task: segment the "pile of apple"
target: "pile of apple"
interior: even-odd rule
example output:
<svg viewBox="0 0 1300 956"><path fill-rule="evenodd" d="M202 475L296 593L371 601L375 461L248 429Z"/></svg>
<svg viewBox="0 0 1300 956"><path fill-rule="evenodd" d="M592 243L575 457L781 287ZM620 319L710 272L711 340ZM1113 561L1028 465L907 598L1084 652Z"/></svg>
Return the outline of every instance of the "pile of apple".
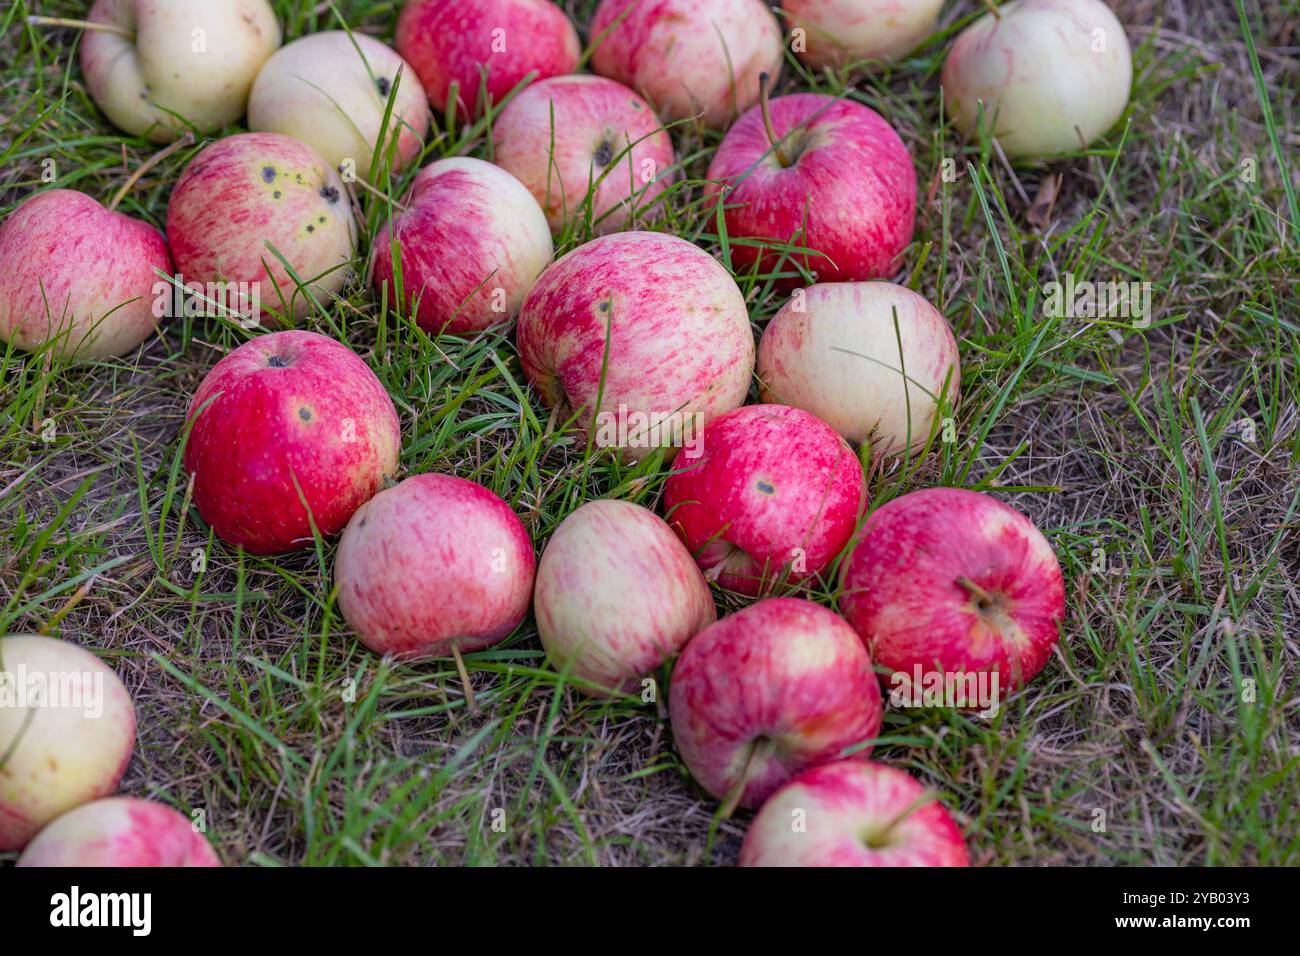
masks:
<svg viewBox="0 0 1300 956"><path fill-rule="evenodd" d="M932 794L905 773L867 760L882 724L881 680L924 673L999 675L1003 697L1034 678L1054 650L1064 613L1064 580L1050 545L1027 518L988 495L949 487L914 491L870 510L863 466L927 452L957 404L961 375L957 342L944 316L920 294L886 280L903 272L917 213L917 175L908 149L884 117L854 100L807 93L768 97L789 45L809 68L845 71L900 58L936 31L940 0L784 0L789 36L762 0L601 0L590 28L592 74L578 74L582 48L574 26L551 0L411 0L397 20L397 49L345 30L308 35L280 48L280 28L266 0L98 0L79 29L86 86L107 117L127 132L180 149L246 115L249 131L217 139L192 156L169 200L165 233L115 210L145 170L137 170L107 208L79 191L52 189L27 200L0 227L0 337L17 347L84 359L130 352L156 330L152 291L160 275L265 289L260 300L288 324L329 306L352 278L362 237L354 193L419 162L436 111L455 124L491 115L491 161L449 157L423 167L370 245L367 276L379 297L431 335L471 336L516 320L518 361L539 399L593 445L635 461L677 446L659 513L622 500L587 501L559 523L538 561L526 525L504 499L480 484L442 473L398 477L402 433L393 399L363 359L337 340L301 329L256 335L219 360L192 396L183 453L199 515L223 541L257 555L289 553L341 532L334 569L340 610L366 647L401 658L454 656L474 708L464 655L506 639L532 610L546 654L563 679L592 696L633 694L670 662L669 712L681 760L726 813L760 806L740 855L743 865L965 865L968 855L956 824ZM1126 107L1132 62L1123 29L1101 0L1012 0L973 22L955 41L942 75L947 105L962 133L994 137L1009 156L1055 156L1085 147L1114 124ZM112 672L110 713L102 720L0 712L0 852L26 847L24 862L216 861L182 816L139 802L109 800L130 754L135 715ZM682 175L670 130L683 123L726 131L706 175L735 273L775 275L788 300L755 341L746 301L730 269L692 242L656 230L665 189ZM2 658L50 671L103 666L74 646L39 638L4 638ZM712 586L756 601L719 621ZM554 238L595 234L554 262ZM824 591L838 592L838 614L799 596ZM756 376L761 404L746 404Z"/></svg>

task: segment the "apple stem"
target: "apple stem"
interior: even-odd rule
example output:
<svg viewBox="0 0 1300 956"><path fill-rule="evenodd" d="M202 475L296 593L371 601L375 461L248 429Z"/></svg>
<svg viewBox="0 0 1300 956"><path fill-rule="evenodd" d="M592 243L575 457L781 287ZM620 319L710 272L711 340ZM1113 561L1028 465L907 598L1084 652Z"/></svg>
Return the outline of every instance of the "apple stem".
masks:
<svg viewBox="0 0 1300 956"><path fill-rule="evenodd" d="M779 145L779 139L776 135L771 116L769 96L770 75L766 72L762 72L759 77L760 91L760 109L766 133L778 163L783 167L789 167L790 163Z"/></svg>
<svg viewBox="0 0 1300 956"><path fill-rule="evenodd" d="M33 26L56 27L63 27L110 33L115 34L129 40L134 40L134 34L125 28L113 24L64 18L31 15L27 19L27 23Z"/></svg>
<svg viewBox="0 0 1300 956"><path fill-rule="evenodd" d="M1001 15L994 0L982 0L983 3L996 19L1001 19Z"/></svg>
<svg viewBox="0 0 1300 956"><path fill-rule="evenodd" d="M137 168L112 198L107 207L109 211L114 211L140 180L146 174L160 163L179 150L193 144L194 136L192 132L187 131L182 137L148 159Z"/></svg>
<svg viewBox="0 0 1300 956"><path fill-rule="evenodd" d="M406 206L396 200L391 199L387 194L373 186L361 178L354 179L354 184L361 187L370 194L386 202L391 202L393 207L399 211L405 214L408 210Z"/></svg>
<svg viewBox="0 0 1300 956"><path fill-rule="evenodd" d="M882 845L896 827L923 807L938 799L937 792L926 790L910 803L881 829L870 836L868 840L869 845L874 844Z"/></svg>
<svg viewBox="0 0 1300 956"><path fill-rule="evenodd" d="M471 716L477 717L480 712L478 708L470 678L458 645L453 642L452 647L452 653L465 695L468 709Z"/></svg>
<svg viewBox="0 0 1300 956"><path fill-rule="evenodd" d="M741 776L726 795L723 802L720 813L722 819L729 819L737 808L743 796L752 775L760 763L770 755L774 747L773 741L768 738L763 738L751 744Z"/></svg>
<svg viewBox="0 0 1300 956"><path fill-rule="evenodd" d="M961 587L982 607L991 607L997 602L992 594L965 576L959 576L954 582Z"/></svg>

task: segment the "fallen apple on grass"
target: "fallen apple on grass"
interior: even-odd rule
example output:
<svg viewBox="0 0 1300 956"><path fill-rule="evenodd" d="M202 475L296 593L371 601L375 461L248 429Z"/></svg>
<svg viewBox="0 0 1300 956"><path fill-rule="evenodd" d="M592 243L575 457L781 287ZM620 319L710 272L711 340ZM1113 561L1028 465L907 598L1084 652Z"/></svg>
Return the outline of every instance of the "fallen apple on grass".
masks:
<svg viewBox="0 0 1300 956"><path fill-rule="evenodd" d="M872 512L843 568L839 609L870 650L875 663L894 672L893 681L915 682L915 675L936 673L962 680L969 675L986 681L997 674L994 698L1015 692L1041 671L1059 640L1065 605L1063 575L1050 544L1027 517L989 495L958 488L931 488L905 494ZM987 702L966 700L963 707L986 706Z"/></svg>
<svg viewBox="0 0 1300 956"><path fill-rule="evenodd" d="M88 803L61 816L41 831L18 860L19 867L125 868L130 867L221 867L220 859L208 841L184 815L165 805L137 798L113 797Z"/></svg>
<svg viewBox="0 0 1300 956"><path fill-rule="evenodd" d="M941 407L950 413L956 404L960 385L960 359L956 341L946 319L925 298L900 285L883 282L862 283L822 283L798 291L766 326L759 346L757 370L763 401L790 405L813 413L854 444L869 443L874 456L893 456L925 447Z"/></svg>
<svg viewBox="0 0 1300 956"><path fill-rule="evenodd" d="M743 842L739 862L743 867L968 867L968 853L959 829L936 796L907 774L879 763L864 761L842 761L809 769L785 784L765 803L752 822Z"/></svg>
<svg viewBox="0 0 1300 956"><path fill-rule="evenodd" d="M396 30L396 49L417 71L433 108L446 113L453 105L460 121L482 116L488 101L498 104L526 78L541 79L571 73L577 68L582 48L572 21L550 0L408 0L399 17Z"/></svg>
<svg viewBox="0 0 1300 956"><path fill-rule="evenodd" d="M782 29L767 5L759 0L601 0L590 27L593 71L623 83L647 97L668 121L684 120L700 116L707 127L721 130L757 101L759 74L779 75L784 56Z"/></svg>
<svg viewBox="0 0 1300 956"><path fill-rule="evenodd" d="M545 214L525 186L501 167L474 158L447 158L420 170L402 208L375 238L373 282L377 288L389 287L388 302L395 302L403 314L414 312L420 327L430 334L471 334L507 321L517 314L528 291L551 260L555 249ZM401 295L399 299L394 261L394 241L400 245Z"/></svg>
<svg viewBox="0 0 1300 956"><path fill-rule="evenodd" d="M94 654L66 641L36 636L0 636L0 853L23 849L39 831L57 817L85 803L113 793L123 775L135 744L136 716L131 698L118 676Z"/></svg>
<svg viewBox="0 0 1300 956"><path fill-rule="evenodd" d="M801 42L795 45L795 53L803 63L815 69L830 67L840 69L870 61L896 61L909 53L937 28L939 14L945 0L782 0L782 8L791 32L802 31Z"/></svg>
<svg viewBox="0 0 1300 956"><path fill-rule="evenodd" d="M223 282L255 292L239 292L225 306L246 326L257 323L253 299L260 305L269 304L301 319L313 308L309 292L325 305L330 295L343 289L355 248L357 229L351 206L338 174L312 146L277 133L245 133L228 136L204 148L191 162L172 191L168 209L167 234L176 269L187 282L210 283ZM300 279L306 292L293 280L285 260Z"/></svg>
<svg viewBox="0 0 1300 956"><path fill-rule="evenodd" d="M1108 131L1121 118L1128 103L1133 76L1132 54L1123 26L1103 0L1014 0L999 6L964 30L952 45L942 71L941 80L947 106L960 133L973 139L982 128L997 140L1008 157L1051 157L1084 149Z"/></svg>
<svg viewBox="0 0 1300 956"><path fill-rule="evenodd" d="M916 216L917 186L912 157L894 129L872 109L854 101L806 92L767 100L765 79L760 104L746 112L727 133L708 168L706 194L721 200L736 273L780 274L782 288L805 284L795 270L798 265L821 282L853 281L887 277L898 271L901 255L912 239Z"/></svg>
<svg viewBox="0 0 1300 956"><path fill-rule="evenodd" d="M789 778L807 768L842 758L846 750L875 739L882 723L881 689L864 644L841 618L821 606L796 598L764 599L711 625L689 641L674 667L670 687L670 717L678 751L697 783L723 802L724 816L738 807L756 807ZM871 749L868 744L851 755L865 760Z"/></svg>
<svg viewBox="0 0 1300 956"><path fill-rule="evenodd" d="M538 566L534 595L534 609L541 641L556 669L610 691L633 692L642 679L679 651L689 639L716 619L716 610L708 586L692 558L664 521L647 508L625 501L599 500L586 503L560 522L544 551ZM599 689L577 684L585 693L600 694Z"/></svg>
<svg viewBox="0 0 1300 956"><path fill-rule="evenodd" d="M552 230L558 233L570 224L590 225L596 235L621 231L638 212L642 219L658 218L654 202L669 184L675 160L673 143L648 103L627 87L602 77L579 75L552 78L528 86L500 112L493 125L494 160L523 182L545 211Z"/></svg>
<svg viewBox="0 0 1300 956"><path fill-rule="evenodd" d="M190 403L184 466L193 481L193 499L204 521L226 542L254 554L276 554L312 546L314 529L324 536L336 534L397 469L401 433L396 410L383 385L360 357L338 341L316 333L294 330L256 336L226 355L207 374Z"/></svg>
<svg viewBox="0 0 1300 956"><path fill-rule="evenodd" d="M518 348L525 374L544 401L562 421L572 417L599 447L619 448L627 459L641 460L659 447L689 444L687 439L715 416L742 405L748 393L754 361L754 342L745 301L732 276L716 260L686 240L662 233L630 232L601 237L578 247L552 264L542 275L524 302L518 325Z"/></svg>
<svg viewBox="0 0 1300 956"><path fill-rule="evenodd" d="M425 92L417 76L389 46L366 35L339 30L308 35L291 42L271 56L255 79L248 105L249 130L287 135L316 148L332 169L343 167L349 174L369 180L377 147L381 158L392 149L392 169L401 170L419 156L431 119ZM391 115L384 119L395 86L396 92Z"/></svg>
<svg viewBox="0 0 1300 956"><path fill-rule="evenodd" d="M865 505L863 469L856 455L833 429L810 413L780 405L748 405L723 414L703 428L701 457L693 462L685 449L679 454L665 486L664 507L666 516L708 577L728 589L754 597L773 584L798 582L823 571L847 545Z"/></svg>

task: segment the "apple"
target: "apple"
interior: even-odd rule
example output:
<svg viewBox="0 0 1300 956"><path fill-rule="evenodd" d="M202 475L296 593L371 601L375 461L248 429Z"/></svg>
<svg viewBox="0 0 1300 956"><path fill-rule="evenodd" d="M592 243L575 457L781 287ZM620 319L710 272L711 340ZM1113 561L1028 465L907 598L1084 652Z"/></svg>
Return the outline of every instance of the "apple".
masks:
<svg viewBox="0 0 1300 956"><path fill-rule="evenodd" d="M553 256L554 248L546 216L528 189L506 170L477 158L447 158L425 167L416 177L403 209L378 233L373 246L375 287L390 287L389 302L397 300L394 270L394 242L398 245L402 293L401 312L408 313L407 303L413 303L417 324L432 336L444 332L460 335L474 333L515 317L526 295Z"/></svg>
<svg viewBox="0 0 1300 956"><path fill-rule="evenodd" d="M830 67L840 69L869 61L896 61L909 53L936 30L944 0L782 0L782 7L792 32L802 31L802 43L797 43L794 48L801 61L815 69Z"/></svg>
<svg viewBox="0 0 1300 956"><path fill-rule="evenodd" d="M633 91L613 81L584 74L551 78L529 86L505 107L492 125L495 161L522 181L545 211L552 230L559 232L570 224L590 223L598 235L622 230L634 216L657 218L654 201L670 183L675 157L671 138L647 103Z"/></svg>
<svg viewBox="0 0 1300 956"><path fill-rule="evenodd" d="M230 284L229 308L239 313L242 324L256 323L260 304L285 305L291 314L302 319L313 307L310 297L297 287L277 253L284 257L307 288L325 305L330 295L343 289L356 243L357 228L350 202L337 173L312 146L278 133L244 133L225 137L202 150L191 162L172 191L168 209L167 235L177 271L189 282Z"/></svg>
<svg viewBox="0 0 1300 956"><path fill-rule="evenodd" d="M865 503L864 471L856 455L833 429L810 413L786 406L767 404L745 406L721 415L703 429L701 457L692 462L688 450L680 451L664 490L665 514L709 578L729 589L752 597L776 583L797 582L819 573L837 557L852 536Z"/></svg>
<svg viewBox="0 0 1300 956"><path fill-rule="evenodd" d="M446 113L455 94L455 111L462 120L482 115L488 103L481 97L485 89L488 102L499 103L526 78L541 79L571 73L577 68L582 50L576 29L562 10L549 0L408 0L398 19L395 43L400 54L416 69L434 109Z"/></svg>
<svg viewBox="0 0 1300 956"><path fill-rule="evenodd" d="M1042 669L1058 642L1066 605L1062 571L1050 544L1027 517L989 495L957 488L932 488L905 494L873 511L843 568L839 608L881 666L894 673L889 682L897 689L901 681L919 692L918 680L936 673L964 690L972 677L993 702L1019 689ZM974 693L958 706L984 705Z"/></svg>
<svg viewBox="0 0 1300 956"><path fill-rule="evenodd" d="M172 262L166 241L157 228L100 204L96 199L76 190L56 189L37 194L22 203L0 226L0 261L6 264L0 275L0 340L27 351L35 351L54 341L53 351L60 356L86 360L129 353L143 343L156 329L153 289L161 274L171 276Z"/></svg>
<svg viewBox="0 0 1300 956"><path fill-rule="evenodd" d="M558 525L540 559L534 591L534 608L541 642L557 670L612 691L632 692L642 678L660 666L698 632L716 620L716 611L708 585L688 552L662 519L646 508L625 501L599 500L583 504ZM579 689L597 696L597 689L578 684Z"/></svg>
<svg viewBox="0 0 1300 956"><path fill-rule="evenodd" d="M901 255L912 239L916 216L917 184L911 156L894 129L873 110L855 101L808 93L767 99L741 117L719 145L708 171L706 193L725 202L725 220L736 272L793 273L796 262L823 282L862 280L890 276L899 269ZM803 251L784 252L767 247L769 243L787 244ZM804 284L787 276L782 285Z"/></svg>
<svg viewBox="0 0 1300 956"><path fill-rule="evenodd" d="M562 421L573 417L599 448L618 448L625 459L640 460L662 446L690 446L704 423L746 401L753 369L754 343L745 301L733 278L716 260L684 239L661 233L627 232L594 239L563 256L543 273L522 306L517 331L518 348L524 372L542 399Z"/></svg>
<svg viewBox="0 0 1300 956"><path fill-rule="evenodd" d="M402 169L419 156L432 119L423 87L412 69L386 44L363 34L337 30L308 35L292 42L271 56L258 75L248 103L248 123L250 130L285 134L315 147L333 169L343 166L362 179L369 180L377 144L383 156L396 140L392 169ZM385 115L394 85L397 89L392 112L385 127ZM382 127L384 140L379 142Z"/></svg>
<svg viewBox="0 0 1300 956"><path fill-rule="evenodd" d="M116 126L128 133L162 143L175 139L191 127L202 135L214 133L243 117L251 88L260 69L281 43L280 25L266 0L96 0L87 18L91 24L103 24L111 29L87 28L81 44L81 63L90 97Z"/></svg>
<svg viewBox="0 0 1300 956"><path fill-rule="evenodd" d="M193 499L204 521L226 542L254 554L268 555L312 547L314 528L324 537L336 533L397 469L400 441L399 420L387 391L363 360L341 343L317 333L293 330L257 336L230 352L209 371L191 401L187 418L189 431L182 462L193 481Z"/></svg>
<svg viewBox="0 0 1300 956"><path fill-rule="evenodd" d="M797 292L766 326L759 346L758 373L764 401L791 405L816 415L854 444L869 443L876 456L890 456L925 447L942 397L946 395L945 409L950 412L956 405L960 383L960 361L956 341L946 319L923 297L902 286L884 282L818 284Z"/></svg>
<svg viewBox="0 0 1300 956"><path fill-rule="evenodd" d="M114 792L132 754L137 720L131 697L117 675L92 653L66 641L45 637L20 635L0 637L0 853L23 849L48 822L84 803Z"/></svg>
<svg viewBox="0 0 1300 956"><path fill-rule="evenodd" d="M404 658L429 657L481 650L502 640L518 627L528 610L534 581L535 561L531 541L520 519L501 498L483 486L458 477L428 473L413 476L375 496L355 513L341 539L335 565L338 602L344 617L364 645L378 653Z"/></svg>
<svg viewBox="0 0 1300 956"><path fill-rule="evenodd" d="M40 832L19 859L17 865L23 867L125 868L130 867L221 867L220 860L208 841L185 816L170 807L148 800L124 797L113 797L88 803L60 817Z"/></svg>
<svg viewBox="0 0 1300 956"><path fill-rule="evenodd" d="M739 862L742 867L964 867L970 864L961 832L943 805L917 781L904 772L873 761L842 761L808 769L778 790L756 814L742 845Z"/></svg>
<svg viewBox="0 0 1300 956"><path fill-rule="evenodd" d="M1116 124L1126 110L1133 78L1132 54L1124 29L1108 5L1100 0L1011 0L966 28L952 45L942 70L941 81L948 109L959 131L968 138L979 133L982 106L985 130L995 137L1008 157L1052 157L1086 148Z"/></svg>
<svg viewBox="0 0 1300 956"><path fill-rule="evenodd" d="M672 672L669 701L672 728L679 753L698 784L724 802L724 815L736 807L757 807L791 776L809 767L841 758L845 750L875 739L883 722L880 687L867 651L852 629L836 614L807 600L769 597L711 625L688 642ZM851 754L865 760L870 745Z"/></svg>
<svg viewBox="0 0 1300 956"><path fill-rule="evenodd" d="M654 103L664 118L673 121L697 117L709 128L722 129L758 100L760 74L780 74L784 52L782 29L763 0L601 0L590 27L593 71L636 89Z"/></svg>

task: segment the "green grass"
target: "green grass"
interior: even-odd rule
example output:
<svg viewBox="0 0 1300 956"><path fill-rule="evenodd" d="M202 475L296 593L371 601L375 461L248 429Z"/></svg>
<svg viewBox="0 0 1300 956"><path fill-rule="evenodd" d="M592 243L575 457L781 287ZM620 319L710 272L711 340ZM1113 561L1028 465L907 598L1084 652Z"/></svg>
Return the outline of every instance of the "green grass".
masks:
<svg viewBox="0 0 1300 956"><path fill-rule="evenodd" d="M989 143L964 145L940 120L941 39L889 72L845 85L790 64L780 90L818 89L859 99L891 119L915 155L923 200L905 280L939 304L957 332L964 362L956 441L872 473L872 504L916 488L942 483L992 490L1031 516L1052 540L1066 573L1069 610L1061 653L991 722L948 710L888 711L877 755L946 795L979 864L1300 864L1300 712L1297 689L1300 558L1300 247L1296 206L1300 126L1294 62L1296 0L1212 0L1169 6L1136 0L1118 5L1134 42L1137 82L1126 121L1093 149L1052 165L1010 166ZM175 320L138 355L71 368L45 355L0 354L0 633L46 632L95 648L126 678L140 709L140 741L122 789L206 812L211 835L227 862L252 864L685 863L733 861L746 817L721 822L675 756L662 702L590 702L547 667L530 621L499 648L467 657L482 715L470 716L452 662L393 665L358 647L333 601L332 543L289 559L244 557L209 536L190 504L179 460L185 406L207 368L248 334L218 320ZM656 507L668 466L658 455L634 467L584 453L581 437L552 424L521 374L509 331L471 341L430 337L356 281L302 324L349 342L382 378L402 414L404 473L441 470L483 482L515 506L539 546L582 500L613 495ZM82 4L20 0L0 16L0 215L42 187L43 160L54 160L58 184L107 200L152 148L109 127L83 91L72 33L29 31L25 14L78 16ZM682 164L662 203L660 225L728 260L729 241L703 203L702 180L719 137L683 125L672 130ZM1045 316L1043 285L1068 272L1081 279L1153 283L1151 327ZM169 192L195 147L165 161L124 203L123 210L161 226ZM336 25L335 14L313 3L276 1L288 38ZM348 25L391 39L396 3L339 2ZM739 275L757 333L782 303L769 275ZM487 122L436 137L427 155L488 155ZM1048 228L1031 226L1027 213L1049 172L1063 176ZM386 214L386 200L361 195L367 242ZM411 175L380 175L376 185L399 200ZM560 252L590 238L590 222L559 237ZM564 4L585 31L594 1ZM951 26L978 6L961 1L944 13ZM954 159L955 182L940 176L943 159ZM834 590L801 592L830 605ZM719 593L722 611L742 602Z"/></svg>

